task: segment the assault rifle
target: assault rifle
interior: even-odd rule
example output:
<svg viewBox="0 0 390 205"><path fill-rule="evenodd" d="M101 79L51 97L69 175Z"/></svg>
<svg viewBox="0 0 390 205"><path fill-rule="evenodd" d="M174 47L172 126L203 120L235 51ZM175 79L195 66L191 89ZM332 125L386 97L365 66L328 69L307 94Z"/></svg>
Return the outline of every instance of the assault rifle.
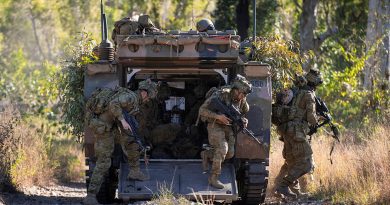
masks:
<svg viewBox="0 0 390 205"><path fill-rule="evenodd" d="M130 126L132 131L130 134L130 132L126 132L127 136L128 134L129 138L132 138L129 140L134 140L139 146L141 150L140 151L142 152L146 150L146 151L148 150L148 146L144 147L144 146L141 139L138 134L138 127L139 127L138 123L133 115L130 115L128 112L124 111L122 112L125 120Z"/></svg>
<svg viewBox="0 0 390 205"><path fill-rule="evenodd" d="M325 103L319 97L315 97L316 107L316 111L317 115L322 116L325 120L322 122L316 125L311 128L308 134L310 136L317 132L317 129L327 124L328 124L331 129L333 133L332 137L336 139L339 143L339 131L337 127L332 123L332 117L329 112L329 110Z"/></svg>
<svg viewBox="0 0 390 205"><path fill-rule="evenodd" d="M244 125L244 121L242 119L242 115L240 111L232 105L228 106L217 97L213 97L215 98L212 98L208 106L209 109L215 112L220 114L224 114L227 117L232 120L231 126L233 131L234 136L237 136L238 132L242 131L252 137L257 143L262 144L254 135L252 131L247 129Z"/></svg>

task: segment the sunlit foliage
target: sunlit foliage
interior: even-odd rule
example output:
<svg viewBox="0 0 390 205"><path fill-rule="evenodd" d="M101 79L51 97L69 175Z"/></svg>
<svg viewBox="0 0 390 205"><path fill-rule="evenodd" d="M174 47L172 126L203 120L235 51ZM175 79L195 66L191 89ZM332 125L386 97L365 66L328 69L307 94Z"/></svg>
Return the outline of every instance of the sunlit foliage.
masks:
<svg viewBox="0 0 390 205"><path fill-rule="evenodd" d="M57 88L59 92L60 107L62 108L62 122L65 123L65 130L70 131L74 136L81 137L84 131L84 106L85 104L83 91L84 85L84 73L86 64L96 61L97 57L92 54L92 49L96 45L95 41L91 39L88 33L83 32L79 34L78 38L74 39L73 43L68 45L66 49L66 54L61 70L57 75Z"/></svg>
<svg viewBox="0 0 390 205"><path fill-rule="evenodd" d="M273 82L274 87L278 88L282 88L286 87L291 86L296 75L302 75L303 73L301 64L306 61L310 54L302 54L299 50L299 45L296 41L292 40L283 40L280 36L274 35L276 36L258 38L254 46L254 50L253 57L255 60L263 62L268 64L271 66L271 70Z"/></svg>

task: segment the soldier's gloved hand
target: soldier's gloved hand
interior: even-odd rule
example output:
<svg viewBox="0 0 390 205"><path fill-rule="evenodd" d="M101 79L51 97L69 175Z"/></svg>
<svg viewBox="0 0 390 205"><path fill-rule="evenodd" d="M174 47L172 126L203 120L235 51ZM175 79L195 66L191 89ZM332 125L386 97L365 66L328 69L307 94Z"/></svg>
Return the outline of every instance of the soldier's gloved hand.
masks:
<svg viewBox="0 0 390 205"><path fill-rule="evenodd" d="M248 119L247 119L243 117L242 118L243 124L245 128L247 127L248 123Z"/></svg>
<svg viewBox="0 0 390 205"><path fill-rule="evenodd" d="M132 132L131 126L128 124L126 120L123 119L119 122L121 122L123 129L127 130L131 132Z"/></svg>
<svg viewBox="0 0 390 205"><path fill-rule="evenodd" d="M221 124L228 125L230 125L232 121L231 119L222 114L216 116L216 120Z"/></svg>

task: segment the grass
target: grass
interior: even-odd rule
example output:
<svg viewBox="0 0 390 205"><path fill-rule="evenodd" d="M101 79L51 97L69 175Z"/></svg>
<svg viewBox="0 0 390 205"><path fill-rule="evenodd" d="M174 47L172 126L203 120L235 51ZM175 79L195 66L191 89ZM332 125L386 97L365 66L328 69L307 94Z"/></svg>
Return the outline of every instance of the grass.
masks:
<svg viewBox="0 0 390 205"><path fill-rule="evenodd" d="M312 196L329 199L336 203L377 204L390 204L390 146L389 137L390 125L378 125L370 129L347 131L343 133L341 143L337 143L332 157L333 164L330 163L329 154L333 141L331 137L317 134L313 139L312 144L316 166L312 180L307 176L304 185L304 189L310 192ZM82 146L69 135L60 132L59 126L43 117L37 116L23 117L11 106L0 112L0 191L6 189L3 184L9 184L15 187L24 187L32 185L45 185L55 182L81 181L83 179L84 159L82 151ZM274 179L284 161L281 154L283 143L274 138L271 149L269 195L272 191ZM185 197L173 195L172 189L161 187L160 192L150 203L155 204L189 204ZM209 204L212 199L203 199L199 196L194 196L196 200L195 204Z"/></svg>
<svg viewBox="0 0 390 205"><path fill-rule="evenodd" d="M8 177L9 185L15 188L26 187L32 185L45 185L59 181L64 182L75 181L79 181L83 179L83 165L84 159L81 145L74 140L71 136L61 133L59 128L56 124L41 116L27 116L21 117L16 110L10 106L1 112L0 123L1 127L8 127L8 129L2 129L1 139L2 143L0 152L1 156L0 163L2 164L1 177L2 175L6 182Z"/></svg>
<svg viewBox="0 0 390 205"><path fill-rule="evenodd" d="M390 184L390 143L388 142L390 130L390 125L381 125L374 128L363 131L350 131L343 134L341 142L336 144L332 157L333 164L331 164L329 154L333 140L332 138L324 135L313 137L312 146L314 152L315 170L313 176L313 180L308 179L305 189L315 196L321 198L329 198L335 203L345 203L368 204L378 203L381 204L390 204L390 189L388 188ZM282 147L282 142L274 141L271 155L270 176L271 191L272 190L274 179L284 161L281 155Z"/></svg>

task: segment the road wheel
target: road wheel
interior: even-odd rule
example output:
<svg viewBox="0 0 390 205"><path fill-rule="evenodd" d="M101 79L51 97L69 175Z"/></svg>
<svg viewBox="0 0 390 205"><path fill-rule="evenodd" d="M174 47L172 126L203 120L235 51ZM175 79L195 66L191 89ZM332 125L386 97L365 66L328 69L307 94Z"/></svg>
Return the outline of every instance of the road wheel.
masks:
<svg viewBox="0 0 390 205"><path fill-rule="evenodd" d="M249 160L242 163L237 175L238 186L239 190L239 194L241 198L241 202L244 204L253 205L262 204L265 200L269 173L267 169L267 163L263 161L255 160Z"/></svg>

